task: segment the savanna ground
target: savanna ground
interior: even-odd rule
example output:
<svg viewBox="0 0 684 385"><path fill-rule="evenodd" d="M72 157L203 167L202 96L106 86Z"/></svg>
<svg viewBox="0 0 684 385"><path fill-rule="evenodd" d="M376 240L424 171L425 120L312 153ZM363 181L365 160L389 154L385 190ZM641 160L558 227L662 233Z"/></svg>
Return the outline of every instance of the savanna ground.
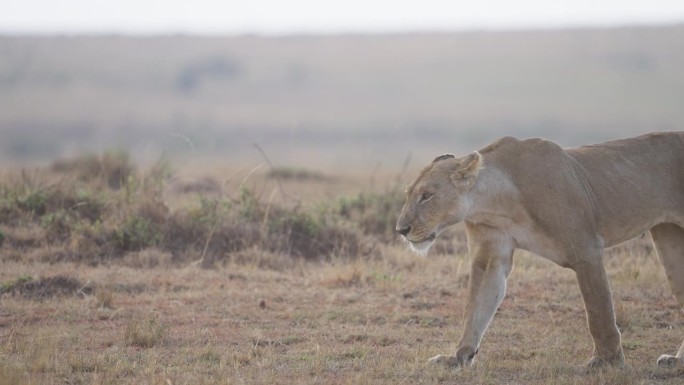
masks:
<svg viewBox="0 0 684 385"><path fill-rule="evenodd" d="M674 354L684 335L684 316L671 293L647 235L608 251L606 258L628 367L588 373L583 366L593 349L573 272L524 253L517 254L505 299L484 339L474 366L456 371L426 364L428 357L453 351L460 334L469 266L463 230L458 227L441 239L427 257L412 255L391 231L403 200L402 189L414 174L333 176L295 169L249 168L190 178L175 175L165 162L140 170L121 153L59 161L37 170L3 172L0 181L0 384L223 384L243 383L390 384L472 383L495 384L682 384L684 371L658 369L654 361L662 353Z"/></svg>

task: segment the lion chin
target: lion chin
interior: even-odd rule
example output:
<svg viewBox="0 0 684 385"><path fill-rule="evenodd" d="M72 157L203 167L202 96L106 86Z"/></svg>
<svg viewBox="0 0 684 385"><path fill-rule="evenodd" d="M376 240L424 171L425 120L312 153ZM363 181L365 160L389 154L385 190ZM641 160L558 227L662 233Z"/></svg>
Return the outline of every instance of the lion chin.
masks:
<svg viewBox="0 0 684 385"><path fill-rule="evenodd" d="M427 254L430 248L434 242L436 238L436 234L432 233L429 237L424 240L420 241L412 241L404 238L408 245L412 251L423 256Z"/></svg>

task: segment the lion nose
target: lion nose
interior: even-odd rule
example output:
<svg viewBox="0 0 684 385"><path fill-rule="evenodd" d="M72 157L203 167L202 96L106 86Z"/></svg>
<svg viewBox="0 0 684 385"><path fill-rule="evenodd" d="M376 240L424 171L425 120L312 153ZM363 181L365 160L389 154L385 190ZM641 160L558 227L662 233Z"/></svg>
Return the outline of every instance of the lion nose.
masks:
<svg viewBox="0 0 684 385"><path fill-rule="evenodd" d="M404 236L405 236L410 232L411 228L411 226L408 226L404 228L398 228L397 226L396 230L398 233Z"/></svg>

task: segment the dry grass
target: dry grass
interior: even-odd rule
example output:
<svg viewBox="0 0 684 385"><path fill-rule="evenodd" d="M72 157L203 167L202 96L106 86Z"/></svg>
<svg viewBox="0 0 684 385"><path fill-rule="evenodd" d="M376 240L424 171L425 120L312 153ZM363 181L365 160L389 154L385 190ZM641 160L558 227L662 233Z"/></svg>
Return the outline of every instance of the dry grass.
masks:
<svg viewBox="0 0 684 385"><path fill-rule="evenodd" d="M413 255L382 232L372 233L344 216L333 222L337 199L320 218L304 207L292 208L272 203L268 216L264 215L268 203L253 202L258 234L281 214L295 223L300 213L321 228L329 226L364 236L359 258L342 251L350 238L338 237L336 248L324 258L301 258L281 247L283 239L275 237L276 247L262 241L232 250L224 232L234 212L224 210L216 199L201 203L170 209L163 226L184 226L185 235L173 233L180 243L169 243L167 227L160 226L160 242L108 257L96 254L113 240L94 245L90 257L55 259L37 257L39 250L64 247L60 238L46 239L39 215L22 212L22 220L2 226L6 241L0 249L0 280L4 290L0 300L0 384L236 384L311 383L322 384L428 384L447 383L510 384L681 384L684 372L658 369L654 360L661 354L674 352L684 334L684 316L668 289L661 266L644 238L607 252L606 261L612 284L628 367L588 373L583 366L592 348L579 292L572 272L525 253L519 253L509 283L508 294L486 336L474 367L451 371L425 364L430 356L452 352L459 336L469 264L464 252L462 229L451 233L452 244L423 258ZM153 220L155 212L145 214L145 206L123 204L127 186L116 190L100 190L108 199L98 225L82 218L76 221L94 233L88 235L76 224L65 242L74 242L73 236L100 238L94 227L108 227L131 212ZM64 283L52 296L32 296L21 288L57 281ZM199 261L206 247L205 257L225 247L224 254ZM266 233L274 235L293 224L289 222ZM136 187L127 193L136 198L145 191ZM236 205L225 209L246 210L246 206Z"/></svg>
<svg viewBox="0 0 684 385"><path fill-rule="evenodd" d="M166 328L164 324L161 323L157 315L152 314L144 317L140 316L133 317L126 326L124 338L126 344L133 347L150 348L161 343L165 335Z"/></svg>

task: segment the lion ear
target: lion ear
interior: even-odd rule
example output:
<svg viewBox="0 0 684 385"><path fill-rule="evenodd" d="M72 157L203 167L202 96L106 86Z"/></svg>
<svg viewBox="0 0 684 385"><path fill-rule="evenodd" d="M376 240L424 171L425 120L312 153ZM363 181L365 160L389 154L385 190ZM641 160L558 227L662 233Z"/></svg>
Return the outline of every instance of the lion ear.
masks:
<svg viewBox="0 0 684 385"><path fill-rule="evenodd" d="M448 153L446 154L444 154L437 157L432 161L433 164L440 161L448 159L452 159L456 157L452 154Z"/></svg>
<svg viewBox="0 0 684 385"><path fill-rule="evenodd" d="M459 163L459 167L451 173L450 178L454 184L460 185L477 177L479 171L482 167L482 155L478 152L474 152L466 157Z"/></svg>

